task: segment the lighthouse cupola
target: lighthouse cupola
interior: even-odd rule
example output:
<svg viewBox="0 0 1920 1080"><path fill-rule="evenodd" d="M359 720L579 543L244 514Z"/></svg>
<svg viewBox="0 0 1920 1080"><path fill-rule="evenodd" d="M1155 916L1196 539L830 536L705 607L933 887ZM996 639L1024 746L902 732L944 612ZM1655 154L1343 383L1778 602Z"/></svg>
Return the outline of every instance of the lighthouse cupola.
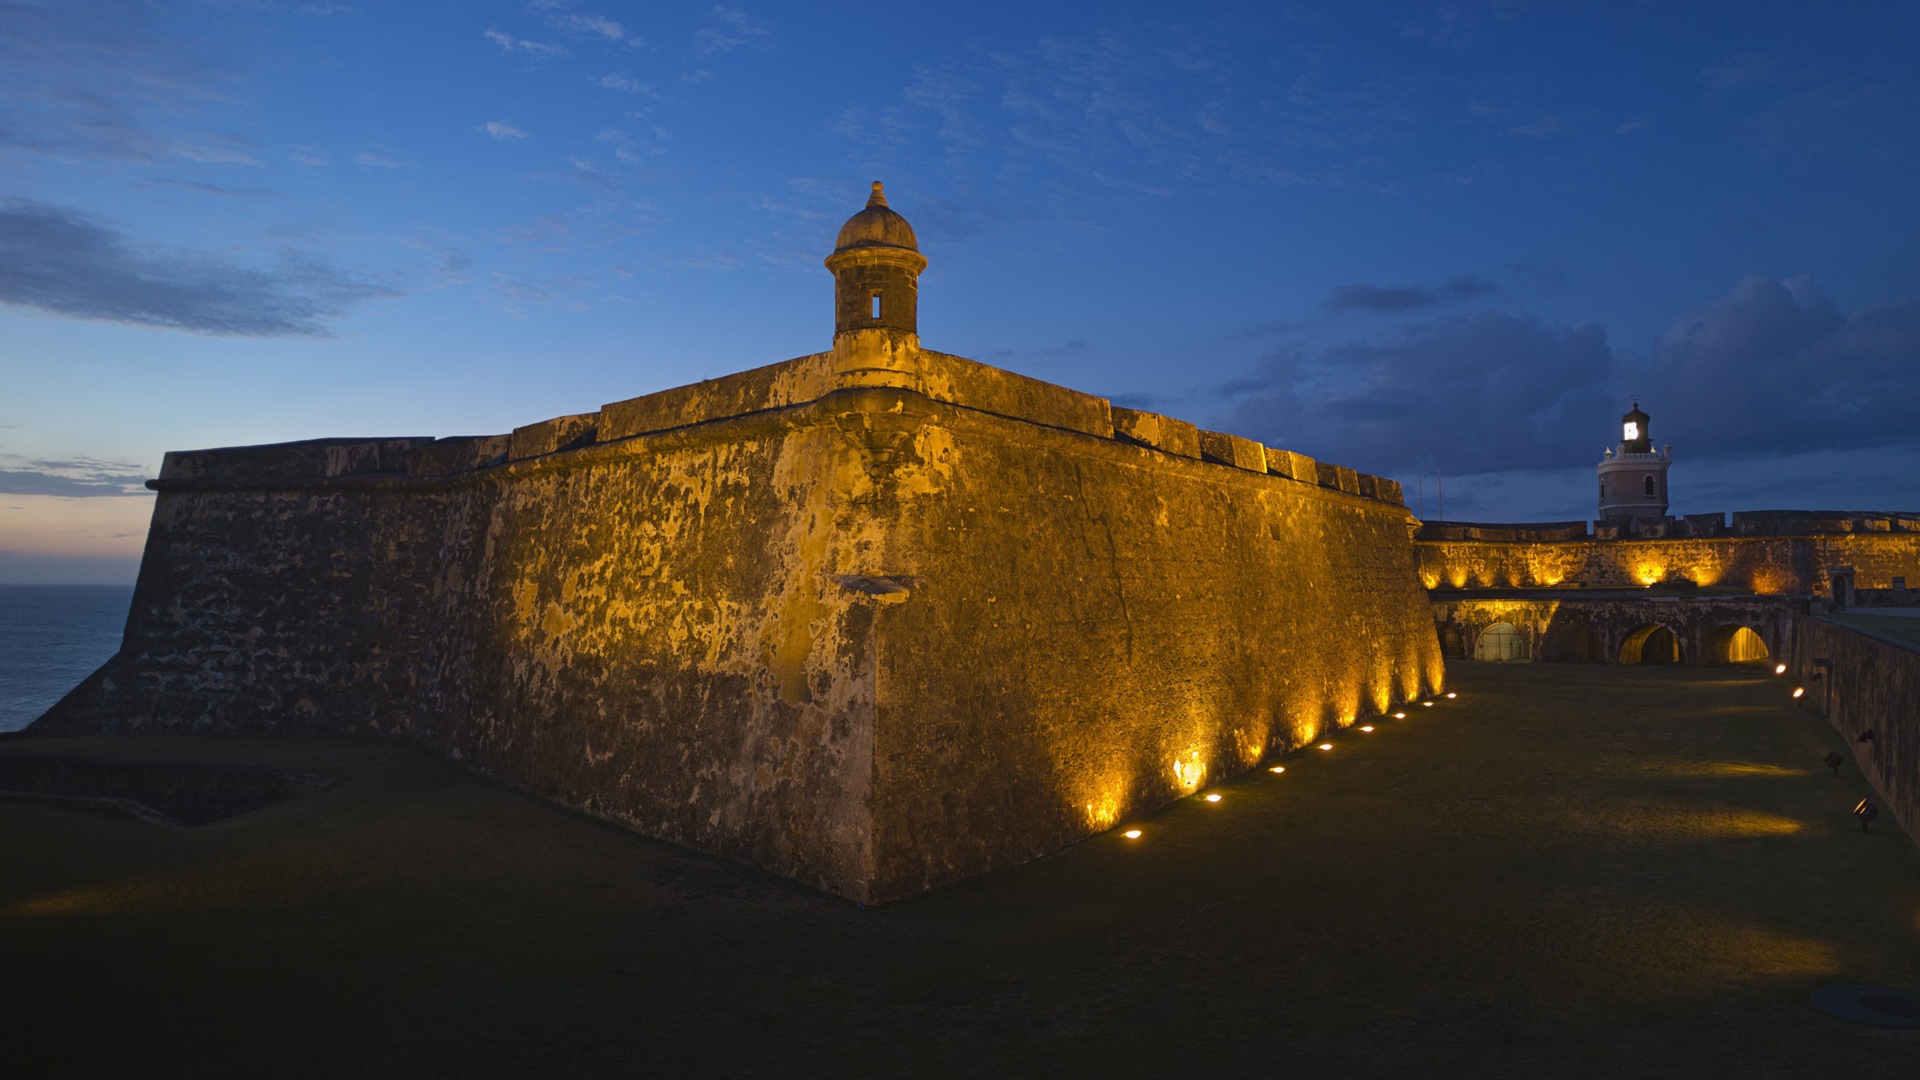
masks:
<svg viewBox="0 0 1920 1080"><path fill-rule="evenodd" d="M1605 451L1597 469L1599 488L1599 516L1601 520L1639 520L1664 518L1668 510L1668 471L1671 464L1670 446L1656 451L1650 436L1650 418L1636 403L1621 418L1621 441L1613 448Z"/></svg>

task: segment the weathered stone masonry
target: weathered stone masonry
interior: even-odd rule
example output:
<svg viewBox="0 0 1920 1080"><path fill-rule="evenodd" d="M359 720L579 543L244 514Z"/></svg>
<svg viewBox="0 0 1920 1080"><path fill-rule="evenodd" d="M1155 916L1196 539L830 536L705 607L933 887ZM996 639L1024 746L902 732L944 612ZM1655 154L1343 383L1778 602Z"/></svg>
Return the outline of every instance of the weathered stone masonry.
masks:
<svg viewBox="0 0 1920 1080"><path fill-rule="evenodd" d="M1055 849L1373 712L1439 688L1443 671L1396 484L921 348L910 327L843 325L863 308L843 303L835 350L478 439L327 441L169 455L124 646L111 662L35 725L37 731L385 732L419 738L480 770L649 834L741 858L860 901L883 901ZM873 259L918 270L890 249Z"/></svg>

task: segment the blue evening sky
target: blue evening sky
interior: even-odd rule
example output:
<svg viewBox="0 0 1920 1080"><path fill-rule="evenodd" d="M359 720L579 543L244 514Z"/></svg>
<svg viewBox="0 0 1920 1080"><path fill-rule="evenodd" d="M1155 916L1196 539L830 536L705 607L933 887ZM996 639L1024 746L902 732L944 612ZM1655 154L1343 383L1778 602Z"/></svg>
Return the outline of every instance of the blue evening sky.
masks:
<svg viewBox="0 0 1920 1080"><path fill-rule="evenodd" d="M131 580L152 498L136 486L170 449L334 436L481 434L827 348L832 283L820 262L875 178L916 228L931 265L922 280L921 335L929 346L1403 480L1417 512L1445 473L1448 518L1502 520L1592 517L1593 466L1635 394L1674 453L1674 512L1790 507L1920 509L1920 90L1915 3L1851 4L1125 4L300 3L290 0L0 0L0 580Z"/></svg>

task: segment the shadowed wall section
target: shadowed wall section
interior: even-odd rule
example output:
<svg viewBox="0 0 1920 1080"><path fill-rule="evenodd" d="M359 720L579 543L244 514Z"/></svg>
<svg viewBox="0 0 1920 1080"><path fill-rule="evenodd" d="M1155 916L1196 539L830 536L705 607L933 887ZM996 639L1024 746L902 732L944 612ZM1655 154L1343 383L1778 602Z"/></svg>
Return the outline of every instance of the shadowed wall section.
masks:
<svg viewBox="0 0 1920 1080"><path fill-rule="evenodd" d="M1817 704L1848 744L1856 765L1875 787L1892 816L1911 837L1920 841L1920 713L1914 709L1920 698L1920 647L1820 618L1802 619L1793 648L1792 668L1800 684L1816 688L1807 698Z"/></svg>
<svg viewBox="0 0 1920 1080"><path fill-rule="evenodd" d="M898 386L846 387L825 353L517 429L510 437L330 441L169 455L122 652L35 725L34 731L384 732L419 738L477 769L649 834L737 857L857 900L881 901L1042 854L1250 766L1267 754L1441 686L1443 672L1424 592L1411 574L1410 520L1394 484L953 357L915 350Z"/></svg>

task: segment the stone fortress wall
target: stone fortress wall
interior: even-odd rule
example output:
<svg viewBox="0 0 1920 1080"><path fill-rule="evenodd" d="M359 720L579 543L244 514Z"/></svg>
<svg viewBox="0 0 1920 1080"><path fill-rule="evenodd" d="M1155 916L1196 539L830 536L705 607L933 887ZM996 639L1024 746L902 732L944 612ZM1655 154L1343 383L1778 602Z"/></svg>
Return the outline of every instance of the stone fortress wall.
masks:
<svg viewBox="0 0 1920 1080"><path fill-rule="evenodd" d="M1339 727L1440 688L1445 671L1413 564L1409 517L1395 483L925 349L889 355L910 374L875 387L826 352L481 438L333 440L169 454L122 650L34 726L35 732L138 731L385 733L417 738L484 772L648 834L740 858L854 899L879 902L1051 851Z"/></svg>
<svg viewBox="0 0 1920 1080"><path fill-rule="evenodd" d="M1519 524L1427 523L1420 528L1414 544L1420 580L1427 588L1549 588L1577 583L1589 587L1642 587L1683 576L1694 585L1727 587L1760 595L1826 595L1830 567L1852 566L1859 588L1886 589L1899 576L1920 584L1920 514L1873 512L1766 511L1725 515L1708 514L1641 523L1630 529L1617 522L1601 522L1590 534L1586 522Z"/></svg>
<svg viewBox="0 0 1920 1080"><path fill-rule="evenodd" d="M1920 515L1910 513L1772 511L1645 520L1599 522L1590 534L1586 522L1531 524L1425 523L1417 532L1414 547L1420 581L1429 589L1443 653L1464 659L1480 655L1482 634L1508 626L1522 634L1524 659L1641 663L1640 645L1656 630L1673 635L1680 663L1728 663L1741 654L1733 635L1742 628L1752 631L1771 657L1787 655L1806 610L1830 595L1834 572L1845 571L1854 584L1848 602L1897 602L1911 593L1895 586L1920 581Z"/></svg>

